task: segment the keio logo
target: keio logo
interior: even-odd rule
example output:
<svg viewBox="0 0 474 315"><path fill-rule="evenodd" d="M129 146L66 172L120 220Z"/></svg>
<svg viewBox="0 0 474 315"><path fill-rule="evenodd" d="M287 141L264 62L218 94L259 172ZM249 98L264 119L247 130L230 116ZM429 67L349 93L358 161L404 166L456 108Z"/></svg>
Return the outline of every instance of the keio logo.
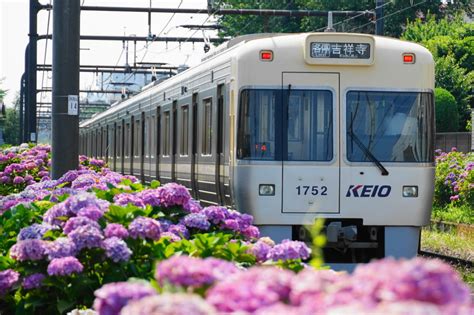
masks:
<svg viewBox="0 0 474 315"><path fill-rule="evenodd" d="M362 198L371 197L380 197L384 198L389 196L391 192L391 186L387 185L350 185L347 191L346 196L347 197L364 197Z"/></svg>

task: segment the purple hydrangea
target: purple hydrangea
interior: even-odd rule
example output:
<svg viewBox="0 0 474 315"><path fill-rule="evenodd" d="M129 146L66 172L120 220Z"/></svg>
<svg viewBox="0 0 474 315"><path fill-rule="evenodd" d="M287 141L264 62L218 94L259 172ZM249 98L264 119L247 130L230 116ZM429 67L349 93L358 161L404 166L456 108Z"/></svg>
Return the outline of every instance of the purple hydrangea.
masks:
<svg viewBox="0 0 474 315"><path fill-rule="evenodd" d="M143 201L140 197L135 194L125 193L121 193L123 194L118 194L114 196L114 204L121 206L126 206L129 204L131 204L141 208L145 208L145 205Z"/></svg>
<svg viewBox="0 0 474 315"><path fill-rule="evenodd" d="M176 286L195 287L200 287L210 285L217 281L224 279L230 275L239 271L239 270L233 263L214 258L209 258L203 259L185 256L175 256L159 263L158 262L155 275L156 280L162 285L168 283Z"/></svg>
<svg viewBox="0 0 474 315"><path fill-rule="evenodd" d="M136 195L136 198L141 201L142 205L141 207L145 207L145 205L156 206L160 206L161 201L159 197L158 191L155 189L147 189L140 192Z"/></svg>
<svg viewBox="0 0 474 315"><path fill-rule="evenodd" d="M356 295L365 296L369 296L371 300L380 301L400 301L415 300L440 305L445 305L453 303L461 304L470 302L470 289L462 282L457 273L451 266L440 261L420 258L416 258L411 260L401 260L397 261L390 258L386 258L372 263L358 266L355 271L352 278L352 287Z"/></svg>
<svg viewBox="0 0 474 315"><path fill-rule="evenodd" d="M255 239L259 237L260 236L260 232L258 228L255 226L251 225L246 228L242 230L241 229L241 234L247 239Z"/></svg>
<svg viewBox="0 0 474 315"><path fill-rule="evenodd" d="M95 206L87 206L89 207L82 208L77 214L78 217L85 217L91 219L89 220L97 221L104 215L104 211Z"/></svg>
<svg viewBox="0 0 474 315"><path fill-rule="evenodd" d="M283 240L280 244L275 245L269 252L267 258L276 261L281 260L286 261L284 260L299 259L308 259L311 253L311 250L304 242L298 241Z"/></svg>
<svg viewBox="0 0 474 315"><path fill-rule="evenodd" d="M147 284L126 282L118 282L104 285L104 286L94 292L95 298L93 306L96 311L101 315L118 315L123 307L132 301L141 299L148 296L152 296L157 294L154 288Z"/></svg>
<svg viewBox="0 0 474 315"><path fill-rule="evenodd" d="M339 288L344 286L349 281L349 277L346 273L338 272L331 270L317 270L309 268L306 268L295 276L292 280L291 285L290 301L292 305L314 305L314 312L324 312L322 308L324 303L322 301L330 292L339 290Z"/></svg>
<svg viewBox="0 0 474 315"><path fill-rule="evenodd" d="M64 203L60 203L55 205L48 210L46 212L43 216L43 222L48 224L60 226L64 225L65 222L68 218L68 211Z"/></svg>
<svg viewBox="0 0 474 315"><path fill-rule="evenodd" d="M123 225L116 223L111 223L106 226L104 230L104 234L106 238L117 237L123 239L127 238L129 235L128 231Z"/></svg>
<svg viewBox="0 0 474 315"><path fill-rule="evenodd" d="M48 243L45 254L47 255L49 260L71 256L75 256L77 252L77 250L76 246L73 241L68 238L64 237L60 237L53 241Z"/></svg>
<svg viewBox="0 0 474 315"><path fill-rule="evenodd" d="M105 250L106 256L115 262L124 262L129 260L132 252L125 242L121 239L117 237L113 237L103 240L103 247Z"/></svg>
<svg viewBox="0 0 474 315"><path fill-rule="evenodd" d="M100 229L98 229L94 226L87 224L89 225L80 226L71 232L68 236L76 246L77 250L81 250L84 248L96 248L101 247L104 237Z"/></svg>
<svg viewBox="0 0 474 315"><path fill-rule="evenodd" d="M190 236L190 234L187 228L182 224L177 224L173 225L170 225L166 231L182 238L188 239Z"/></svg>
<svg viewBox="0 0 474 315"><path fill-rule="evenodd" d="M194 228L202 230L207 230L209 229L211 224L210 223L207 219L206 215L201 213L191 213L187 215L182 219L182 223L187 227L190 228Z"/></svg>
<svg viewBox="0 0 474 315"><path fill-rule="evenodd" d="M36 260L40 260L44 258L47 246L47 242L42 240L32 239L27 239L18 242L10 248L10 256L14 259L20 261L25 261L30 260L34 261Z"/></svg>
<svg viewBox="0 0 474 315"><path fill-rule="evenodd" d="M77 258L73 257L64 257L62 258L57 258L52 260L49 264L47 268L47 273L51 276L65 276L70 275L74 273L81 273L83 270L83 266Z"/></svg>
<svg viewBox="0 0 474 315"><path fill-rule="evenodd" d="M161 240L163 238L169 238L167 239L171 242L177 242L181 240L181 237L177 236L177 235L170 232L162 232L160 236Z"/></svg>
<svg viewBox="0 0 474 315"><path fill-rule="evenodd" d="M246 313L244 312L252 313L261 308L275 304L288 299L290 292L290 288L291 280L293 276L292 272L274 267L253 267L244 272L240 272L230 276L216 284L208 290L206 300L215 307L219 312L226 313L239 312Z"/></svg>
<svg viewBox="0 0 474 315"><path fill-rule="evenodd" d="M160 238L161 228L160 223L156 220L150 218L144 217L138 217L133 220L130 224L128 228L130 237L135 238L133 239L140 238L146 238L154 240L158 240Z"/></svg>
<svg viewBox="0 0 474 315"><path fill-rule="evenodd" d="M268 241L262 240L258 240L258 241L250 246L249 251L251 254L255 256L257 261L259 262L263 262L267 260L268 254L274 245L270 244Z"/></svg>
<svg viewBox="0 0 474 315"><path fill-rule="evenodd" d="M160 202L160 206L166 207L177 206L182 206L186 204L191 198L189 191L186 187L175 183L168 183L163 186L156 189Z"/></svg>
<svg viewBox="0 0 474 315"><path fill-rule="evenodd" d="M95 194L85 192L81 192L81 193L71 196L64 202L67 209L69 215L77 215L81 209L91 207L95 207L103 212L107 211L109 206L109 202L105 200L98 199Z"/></svg>
<svg viewBox="0 0 474 315"><path fill-rule="evenodd" d="M45 233L56 228L56 227L53 226L45 223L41 224L39 224L35 223L28 227L26 227L21 229L17 237L18 242L19 241L29 239L41 239Z"/></svg>
<svg viewBox="0 0 474 315"><path fill-rule="evenodd" d="M43 281L46 277L47 276L41 273L34 273L36 274L32 274L24 278L22 283L22 287L27 290L32 289L38 288L42 286Z"/></svg>
<svg viewBox="0 0 474 315"><path fill-rule="evenodd" d="M20 275L19 273L11 269L6 269L8 270L0 271L0 295L4 295L4 294L12 289L15 284L19 281Z"/></svg>
<svg viewBox="0 0 474 315"><path fill-rule="evenodd" d="M211 206L204 208L202 211L206 216L208 220L214 224L218 224L224 221L228 212L228 209L224 207L220 206Z"/></svg>
<svg viewBox="0 0 474 315"><path fill-rule="evenodd" d="M202 211L202 208L199 202L191 198L184 204L183 205L183 209L190 213L197 213Z"/></svg>
<svg viewBox="0 0 474 315"><path fill-rule="evenodd" d="M64 234L68 235L69 234L73 231L79 227L86 225L89 225L96 228L100 230L100 225L96 222L86 217L73 217L68 220L64 226L63 230Z"/></svg>
<svg viewBox="0 0 474 315"><path fill-rule="evenodd" d="M165 293L160 295L146 297L130 303L121 310L120 315L176 315L180 314L187 315L215 315L217 314L216 310L201 297L193 294L179 293L171 294L169 293Z"/></svg>
<svg viewBox="0 0 474 315"><path fill-rule="evenodd" d="M23 178L20 176L16 176L13 180L13 184L17 184L15 185L21 184L25 182L24 178Z"/></svg>

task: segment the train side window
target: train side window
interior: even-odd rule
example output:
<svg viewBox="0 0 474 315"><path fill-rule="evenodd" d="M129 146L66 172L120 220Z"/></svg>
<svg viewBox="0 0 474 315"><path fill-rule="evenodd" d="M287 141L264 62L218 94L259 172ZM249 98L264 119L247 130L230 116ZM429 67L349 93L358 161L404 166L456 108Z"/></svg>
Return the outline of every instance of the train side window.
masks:
<svg viewBox="0 0 474 315"><path fill-rule="evenodd" d="M157 125L156 116L154 115L153 114L150 118L150 134L149 138L150 142L150 153L149 153L151 158L154 158L155 156L157 141L157 131L156 133Z"/></svg>
<svg viewBox="0 0 474 315"><path fill-rule="evenodd" d="M134 124L134 135L133 148L133 155L134 157L138 157L140 156L140 152L141 132L141 120L139 120L137 119Z"/></svg>
<svg viewBox="0 0 474 315"><path fill-rule="evenodd" d="M116 155L118 157L122 157L123 153L123 148L122 146L123 142L123 138L122 125L118 125L117 128L116 146L117 150Z"/></svg>
<svg viewBox="0 0 474 315"><path fill-rule="evenodd" d="M170 133L170 111L165 111L163 117L163 156L170 156L171 143L170 138L171 134Z"/></svg>
<svg viewBox="0 0 474 315"><path fill-rule="evenodd" d="M131 128L130 123L126 123L125 132L124 153L124 157L127 158L130 156L130 138Z"/></svg>
<svg viewBox="0 0 474 315"><path fill-rule="evenodd" d="M204 116L203 118L202 141L202 155L211 155L212 153L212 98L208 98L203 100L203 112Z"/></svg>
<svg viewBox="0 0 474 315"><path fill-rule="evenodd" d="M187 156L188 154L188 146L189 140L188 142L189 132L189 107L190 106L186 105L182 107L181 112L181 128L180 155L183 156Z"/></svg>

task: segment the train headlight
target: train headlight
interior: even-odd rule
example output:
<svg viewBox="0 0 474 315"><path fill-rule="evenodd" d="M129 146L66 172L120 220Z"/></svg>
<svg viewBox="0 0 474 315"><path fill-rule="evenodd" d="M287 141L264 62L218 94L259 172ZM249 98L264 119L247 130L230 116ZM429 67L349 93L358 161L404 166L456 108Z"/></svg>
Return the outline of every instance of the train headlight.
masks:
<svg viewBox="0 0 474 315"><path fill-rule="evenodd" d="M418 197L418 186L403 186L403 190L402 191L403 197Z"/></svg>
<svg viewBox="0 0 474 315"><path fill-rule="evenodd" d="M264 196L274 196L275 194L275 185L271 184L260 184L259 187L259 195Z"/></svg>

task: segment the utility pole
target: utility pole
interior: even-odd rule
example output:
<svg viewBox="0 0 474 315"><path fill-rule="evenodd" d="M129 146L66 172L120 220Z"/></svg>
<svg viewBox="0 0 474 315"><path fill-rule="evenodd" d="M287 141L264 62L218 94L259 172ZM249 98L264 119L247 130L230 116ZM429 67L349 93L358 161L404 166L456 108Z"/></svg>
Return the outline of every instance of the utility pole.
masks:
<svg viewBox="0 0 474 315"><path fill-rule="evenodd" d="M376 12L375 16L376 20L375 33L377 35L383 36L384 34L384 7L383 9L384 4L384 0L376 0Z"/></svg>
<svg viewBox="0 0 474 315"><path fill-rule="evenodd" d="M78 165L79 135L79 76L80 26L80 0L54 0L53 19L53 63L52 108L52 178L56 179L60 177L69 170L77 169Z"/></svg>

